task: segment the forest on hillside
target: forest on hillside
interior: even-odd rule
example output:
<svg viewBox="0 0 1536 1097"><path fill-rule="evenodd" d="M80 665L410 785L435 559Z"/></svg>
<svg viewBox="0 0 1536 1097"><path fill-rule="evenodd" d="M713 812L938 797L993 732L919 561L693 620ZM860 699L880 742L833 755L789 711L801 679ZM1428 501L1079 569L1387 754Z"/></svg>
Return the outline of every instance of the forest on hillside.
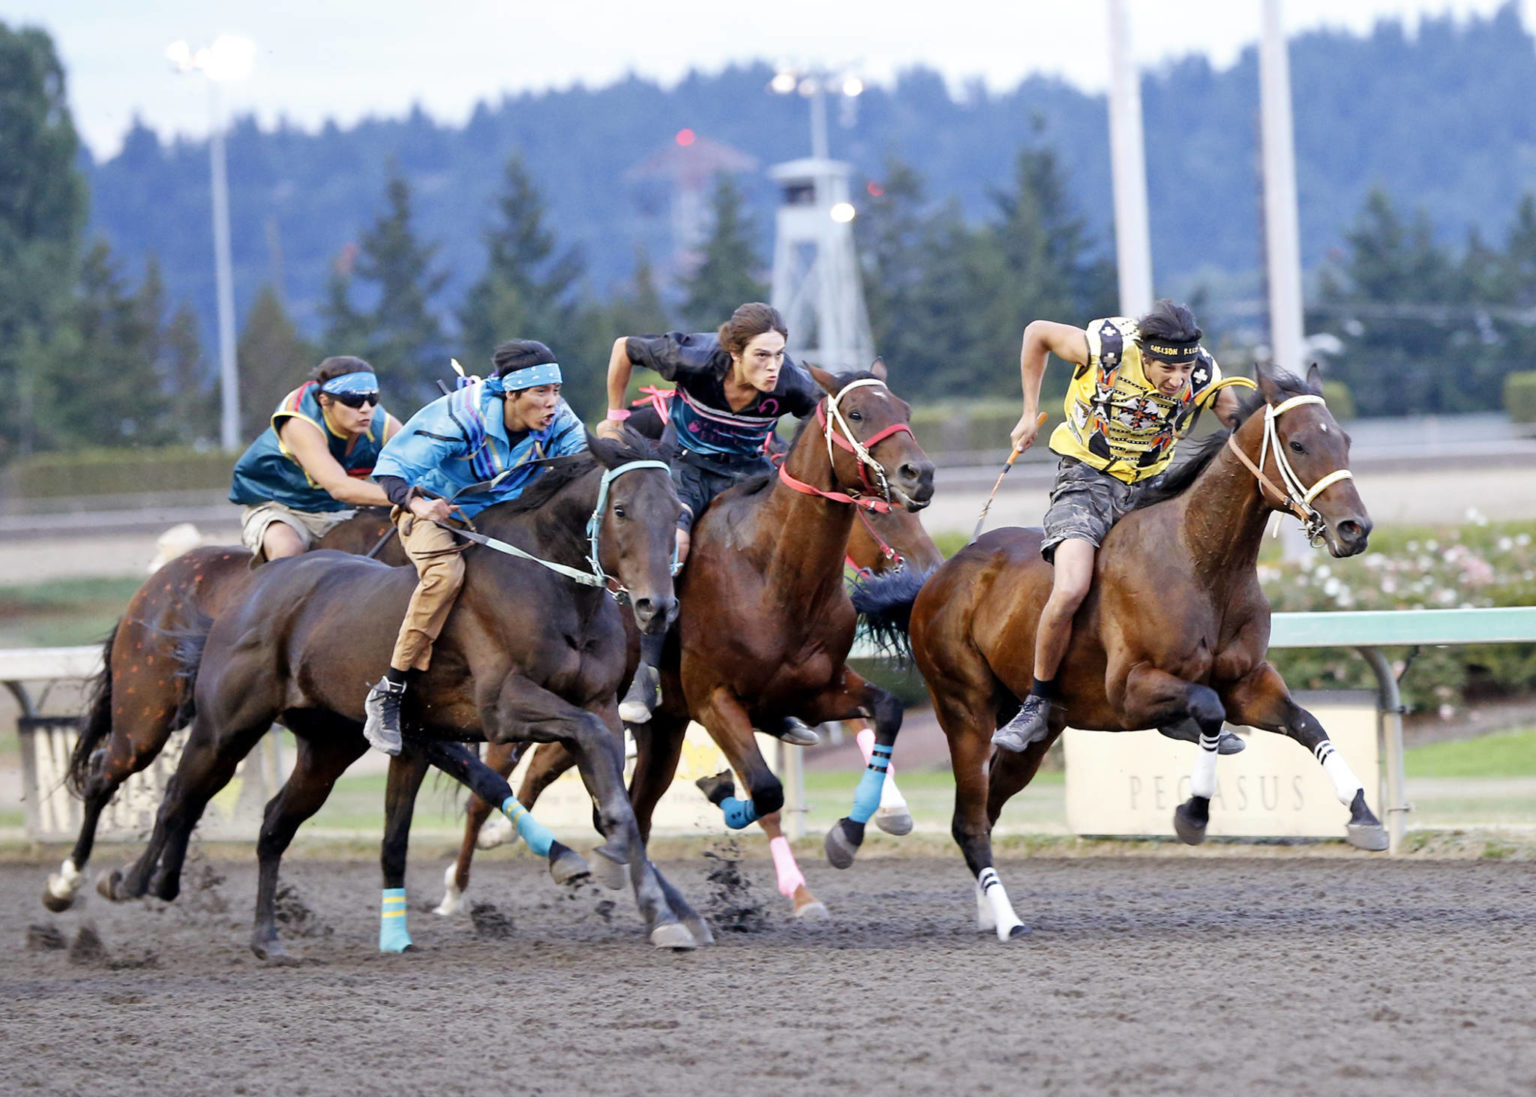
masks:
<svg viewBox="0 0 1536 1097"><path fill-rule="evenodd" d="M514 96L480 106L464 127L440 125L421 112L309 133L236 119L228 143L245 418L252 428L321 350L366 353L398 385L401 404L428 396L450 353L478 364L496 337L535 333L590 370L599 369L613 336L642 327L709 326L764 285L776 195L762 168L809 152L805 102L766 94L771 69L757 64L692 76L670 89L636 77L610 86ZM1502 376L1536 358L1536 111L1536 48L1513 3L1484 20L1423 19L1414 35L1387 21L1363 38L1325 30L1295 37L1290 49L1309 330L1336 336L1329 374L1350 383L1363 414L1448 411L1497 406ZM136 124L116 157L97 164L80 148L68 116L68 79L44 33L0 24L0 109L6 111L0 178L0 379L20 395L0 416L0 461L86 437L114 446L212 438L213 289L205 144L162 140ZM971 85L957 97L936 73L919 69L863 94L849 126L832 126L832 154L852 163L862 186L857 230L877 345L923 398L1015 392L1018 332L1034 316L1083 321L1114 307L1106 104L1059 81L1032 79L1001 95ZM1264 337L1255 49L1224 70L1193 56L1144 75L1143 92L1156 286L1195 305L1223 359L1241 367ZM687 268L675 265L667 186L632 170L686 129L752 156L758 168L717 179L708 193L704 242ZM110 399L78 423L66 409L80 374L98 370ZM596 401L598 385L575 385L574 399Z"/></svg>

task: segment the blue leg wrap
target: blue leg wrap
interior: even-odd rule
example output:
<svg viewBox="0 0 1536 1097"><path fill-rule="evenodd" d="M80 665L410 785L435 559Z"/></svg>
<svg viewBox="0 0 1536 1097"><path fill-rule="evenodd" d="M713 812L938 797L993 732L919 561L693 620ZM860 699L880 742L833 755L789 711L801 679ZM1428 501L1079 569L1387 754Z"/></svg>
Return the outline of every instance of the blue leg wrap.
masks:
<svg viewBox="0 0 1536 1097"><path fill-rule="evenodd" d="M879 806L884 781L892 750L892 746L876 744L873 748L869 762L856 789L853 807L848 818L859 823L867 823Z"/></svg>
<svg viewBox="0 0 1536 1097"><path fill-rule="evenodd" d="M546 827L537 821L515 797L509 796L501 806L501 810L513 823L531 851L542 857L548 857L555 835Z"/></svg>
<svg viewBox="0 0 1536 1097"><path fill-rule="evenodd" d="M721 804L727 826L732 830L741 830L759 818L752 801L728 796Z"/></svg>
<svg viewBox="0 0 1536 1097"><path fill-rule="evenodd" d="M383 889L379 938L379 951L384 952L403 952L412 945L407 926L406 892L404 888Z"/></svg>

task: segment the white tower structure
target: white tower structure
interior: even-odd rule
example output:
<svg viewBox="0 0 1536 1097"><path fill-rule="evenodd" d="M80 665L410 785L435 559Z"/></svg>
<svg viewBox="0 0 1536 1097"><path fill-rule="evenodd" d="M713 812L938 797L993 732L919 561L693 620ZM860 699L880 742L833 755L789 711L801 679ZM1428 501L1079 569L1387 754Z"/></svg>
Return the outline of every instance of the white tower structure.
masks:
<svg viewBox="0 0 1536 1097"><path fill-rule="evenodd" d="M774 165L768 172L780 189L770 302L783 314L798 358L837 372L868 367L873 356L873 342L866 310L852 232L854 212L849 193L850 164L817 156Z"/></svg>

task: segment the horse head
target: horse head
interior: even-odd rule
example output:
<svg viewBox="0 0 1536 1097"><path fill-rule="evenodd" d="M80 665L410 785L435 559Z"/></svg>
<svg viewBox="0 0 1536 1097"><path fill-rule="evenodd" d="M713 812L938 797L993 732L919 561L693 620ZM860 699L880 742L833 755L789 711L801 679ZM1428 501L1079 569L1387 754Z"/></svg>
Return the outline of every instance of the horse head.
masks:
<svg viewBox="0 0 1536 1097"><path fill-rule="evenodd" d="M588 535L602 573L615 577L628 594L637 626L644 634L664 630L677 608L672 579L675 556L676 521L683 510L667 467L640 435L627 430L623 441L611 441L589 436L589 450L606 471Z"/></svg>
<svg viewBox="0 0 1536 1097"><path fill-rule="evenodd" d="M828 396L817 408L817 417L824 436L834 485L851 495L872 496L914 512L928 505L933 493L934 465L914 439L909 425L910 407L887 388L885 366L877 359L869 372L839 377L813 366L808 371Z"/></svg>
<svg viewBox="0 0 1536 1097"><path fill-rule="evenodd" d="M1259 448L1260 491L1266 503L1275 509L1289 510L1303 522L1312 541L1323 539L1333 557L1349 557L1365 550L1372 525L1348 467L1350 439L1323 402L1320 372L1315 364L1309 369L1304 388L1292 378L1258 370L1258 386L1266 407L1262 417L1264 435Z"/></svg>

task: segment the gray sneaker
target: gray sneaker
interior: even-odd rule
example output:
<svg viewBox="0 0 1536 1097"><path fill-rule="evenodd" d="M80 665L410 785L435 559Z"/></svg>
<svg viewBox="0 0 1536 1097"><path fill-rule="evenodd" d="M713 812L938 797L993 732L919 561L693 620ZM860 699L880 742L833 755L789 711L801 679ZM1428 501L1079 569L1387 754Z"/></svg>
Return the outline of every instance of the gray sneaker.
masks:
<svg viewBox="0 0 1536 1097"><path fill-rule="evenodd" d="M774 737L787 744L805 747L820 744L821 738L818 731L794 716L787 716L778 720L768 719L762 721L758 729L763 733Z"/></svg>
<svg viewBox="0 0 1536 1097"><path fill-rule="evenodd" d="M364 735L371 746L391 756L398 755L402 748L400 713L405 684L392 682L383 677L380 682L370 687L364 705L365 716Z"/></svg>
<svg viewBox="0 0 1536 1097"><path fill-rule="evenodd" d="M644 724L650 721L652 714L659 703L659 676L657 671L647 663L641 662L638 667L629 689L619 706L618 712L622 721L632 724Z"/></svg>
<svg viewBox="0 0 1536 1097"><path fill-rule="evenodd" d="M1162 735L1171 739L1198 744L1200 735L1199 725L1190 717L1178 723L1157 729ZM1246 743L1228 728L1223 727L1218 738L1218 754L1224 756L1239 753L1245 749Z"/></svg>
<svg viewBox="0 0 1536 1097"><path fill-rule="evenodd" d="M1018 713L992 736L991 742L994 746L1013 752L1021 752L1032 742L1044 740L1048 734L1047 722L1050 711L1050 701L1031 693L1025 699Z"/></svg>

